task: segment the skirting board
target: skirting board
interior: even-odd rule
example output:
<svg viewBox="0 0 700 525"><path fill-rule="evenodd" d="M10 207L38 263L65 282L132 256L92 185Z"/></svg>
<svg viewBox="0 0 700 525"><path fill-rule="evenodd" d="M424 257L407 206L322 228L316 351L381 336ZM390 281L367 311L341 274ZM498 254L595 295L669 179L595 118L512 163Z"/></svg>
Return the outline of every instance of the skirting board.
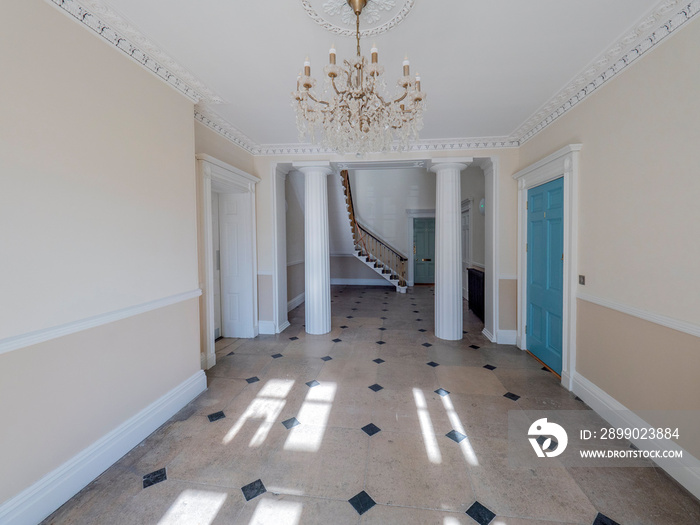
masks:
<svg viewBox="0 0 700 525"><path fill-rule="evenodd" d="M593 383L577 373L573 379L573 392L609 423L617 428L643 428L652 426ZM633 440L631 442L641 450L659 450L682 451L682 458L671 458L658 459L654 462L664 470L697 498L700 498L700 461L681 447L669 440Z"/></svg>
<svg viewBox="0 0 700 525"><path fill-rule="evenodd" d="M265 334L269 335L270 334L274 335L276 333L276 329L274 321L260 320L258 326L260 334Z"/></svg>
<svg viewBox="0 0 700 525"><path fill-rule="evenodd" d="M497 341L498 344L503 344L514 345L516 344L517 330L498 330Z"/></svg>
<svg viewBox="0 0 700 525"><path fill-rule="evenodd" d="M292 310L300 305L304 302L305 298L305 292L302 292L302 293L296 296L296 297L289 301L287 306L288 308L288 312Z"/></svg>
<svg viewBox="0 0 700 525"><path fill-rule="evenodd" d="M336 278L331 278L330 283L332 285L345 285L368 286L386 286L393 287L395 286L385 279L358 279Z"/></svg>
<svg viewBox="0 0 700 525"><path fill-rule="evenodd" d="M175 388L88 447L71 459L14 497L0 505L0 523L7 525L23 525L40 522L63 504L152 433L187 404L207 388L206 377L201 369Z"/></svg>
<svg viewBox="0 0 700 525"><path fill-rule="evenodd" d="M485 328L482 330L482 334L491 342L496 342L496 338Z"/></svg>

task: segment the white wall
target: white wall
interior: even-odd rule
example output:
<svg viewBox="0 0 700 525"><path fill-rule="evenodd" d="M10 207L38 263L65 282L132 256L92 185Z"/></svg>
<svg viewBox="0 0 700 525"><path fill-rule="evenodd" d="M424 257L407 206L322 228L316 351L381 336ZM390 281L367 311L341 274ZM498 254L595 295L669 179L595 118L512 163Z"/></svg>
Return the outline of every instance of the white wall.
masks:
<svg viewBox="0 0 700 525"><path fill-rule="evenodd" d="M116 310L132 308L173 296L193 294L198 288L196 238L193 103L45 1L4 3L0 22L3 95L0 100L0 218L2 241L0 245L0 342L53 327L80 322ZM7 423L0 435L0 463L6 475L0 476L0 503L18 494L200 371L197 299L193 298L120 320L0 354L0 419Z"/></svg>
<svg viewBox="0 0 700 525"><path fill-rule="evenodd" d="M480 167L472 165L461 173L461 200L471 199L471 205L472 209L470 226L471 246L472 250L471 257L472 262L482 266L485 264L485 216L480 214L478 210L480 200L485 197L485 182L483 170Z"/></svg>
<svg viewBox="0 0 700 525"><path fill-rule="evenodd" d="M435 175L423 169L413 169L409 170L366 170L349 172L356 216L358 221L407 257L412 250L408 237L408 222L407 209L435 209L436 182Z"/></svg>

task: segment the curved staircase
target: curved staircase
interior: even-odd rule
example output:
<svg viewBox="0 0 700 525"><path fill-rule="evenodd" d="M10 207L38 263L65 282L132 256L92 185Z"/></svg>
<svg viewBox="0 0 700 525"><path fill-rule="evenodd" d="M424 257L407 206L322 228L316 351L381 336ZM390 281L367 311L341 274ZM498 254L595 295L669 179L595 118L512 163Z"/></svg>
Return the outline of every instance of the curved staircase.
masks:
<svg viewBox="0 0 700 525"><path fill-rule="evenodd" d="M356 219L351 191L348 170L341 170L341 174L347 209L352 230L353 240L355 250L354 254L356 258L372 269L395 287L397 292L406 294L407 286L406 277L407 257L392 247L359 223Z"/></svg>

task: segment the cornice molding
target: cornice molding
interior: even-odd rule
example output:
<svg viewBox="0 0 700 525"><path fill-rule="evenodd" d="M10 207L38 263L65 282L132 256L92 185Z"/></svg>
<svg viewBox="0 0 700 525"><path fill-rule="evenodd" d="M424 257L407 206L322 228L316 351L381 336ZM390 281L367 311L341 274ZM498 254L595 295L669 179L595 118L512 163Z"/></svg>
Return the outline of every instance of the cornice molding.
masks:
<svg viewBox="0 0 700 525"><path fill-rule="evenodd" d="M516 148L525 143L574 107L700 13L700 0L662 0L628 32L606 51L597 58L508 137L461 138L422 140L410 145L407 152L433 152L458 150ZM99 0L46 0L85 26L197 104L219 104L225 101L160 49L129 22ZM286 144L258 144L234 126L208 108L198 105L193 113L195 119L255 156L312 155L330 155L334 152L313 144L290 143ZM386 24L367 30L367 36L379 34L400 23L414 5L415 0L407 0L399 13ZM391 151L395 153L402 151L397 143ZM308 0L300 0L307 10Z"/></svg>
<svg viewBox="0 0 700 525"><path fill-rule="evenodd" d="M630 65L694 17L700 12L700 0L693 0L687 3L676 0L663 0L635 25L634 29L626 33L605 52L595 59L564 88L554 96L512 134L522 145L582 101L603 85L623 71ZM674 12L679 3L684 6L669 18L669 13Z"/></svg>
<svg viewBox="0 0 700 525"><path fill-rule="evenodd" d="M195 106L194 113L195 120L200 122L225 138L254 155L261 155L261 147L246 135L228 122L210 110L201 106Z"/></svg>
<svg viewBox="0 0 700 525"><path fill-rule="evenodd" d="M196 103L203 101L210 103L224 103L225 101L153 43L135 27L114 11L98 0L47 0L85 26L93 31L109 43L150 71L191 100Z"/></svg>

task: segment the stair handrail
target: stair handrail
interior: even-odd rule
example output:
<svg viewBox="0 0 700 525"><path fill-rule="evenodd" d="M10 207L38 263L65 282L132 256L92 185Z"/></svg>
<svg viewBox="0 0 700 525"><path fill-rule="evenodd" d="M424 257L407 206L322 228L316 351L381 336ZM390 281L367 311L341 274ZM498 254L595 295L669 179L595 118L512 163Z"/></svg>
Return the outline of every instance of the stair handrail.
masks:
<svg viewBox="0 0 700 525"><path fill-rule="evenodd" d="M379 261L398 277L399 282L399 286L406 286L406 265L408 258L399 251L381 239L367 228L359 223L355 214L354 205L350 183L348 170L342 170L341 175L346 193L348 209L355 244L358 245L363 252Z"/></svg>

